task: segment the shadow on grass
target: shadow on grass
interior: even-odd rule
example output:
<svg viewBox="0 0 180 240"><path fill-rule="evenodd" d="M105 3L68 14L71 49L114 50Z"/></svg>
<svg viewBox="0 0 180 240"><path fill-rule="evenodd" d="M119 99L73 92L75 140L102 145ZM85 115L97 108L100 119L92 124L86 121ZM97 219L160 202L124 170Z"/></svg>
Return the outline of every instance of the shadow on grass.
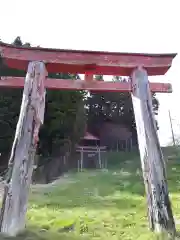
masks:
<svg viewBox="0 0 180 240"><path fill-rule="evenodd" d="M72 201L67 198L63 196L59 197L59 202L58 200L53 198L38 204L37 201L33 206L34 210L36 208L41 208L45 207L53 209L53 210L58 209L69 209L82 208L86 208L90 210L96 209L101 210L106 209L106 207L111 208L123 209L130 208L138 208L141 203L142 205L142 201L137 199L132 199L134 200L124 197L123 199L119 194L119 199L113 199L110 195L108 200L106 197L94 197L84 198L79 197L75 199L74 197Z"/></svg>
<svg viewBox="0 0 180 240"><path fill-rule="evenodd" d="M74 233L70 233L66 234L67 233L61 233L50 231L46 231L41 229L37 229L36 227L33 228L37 230L36 231L32 230L27 230L15 237L6 237L0 234L0 239L3 240L76 240L83 239L88 240L92 239L92 235L86 235L83 233L79 235L78 235ZM152 235L151 233L147 239L152 239L152 236L154 240L169 240L173 238L167 238L169 237L165 234L159 235ZM176 240L180 239L180 234L178 231L177 233L174 240ZM98 238L95 239L103 239L98 237ZM132 238L125 238L128 239L134 239ZM122 238L118 238L116 239L120 239ZM142 236L143 238L143 235Z"/></svg>
<svg viewBox="0 0 180 240"><path fill-rule="evenodd" d="M39 192L33 194L29 202L37 207L43 208L42 207L66 209L79 208L102 209L108 206L114 208L122 209L132 207L131 204L135 207L140 203L145 194L142 174L140 162L137 158L132 160L127 160L119 164L119 167L109 169L107 172L102 172L98 171L75 174L74 177L78 181L71 184L59 185L51 190L43 193L41 197L39 197ZM176 193L180 188L180 182L179 178L180 172L180 165L171 161L167 166L168 172L168 179L169 191L172 193Z"/></svg>
<svg viewBox="0 0 180 240"><path fill-rule="evenodd" d="M79 236L78 236L73 233L60 233L46 230L42 229L38 229L38 228L34 226L33 228L34 228L33 230L29 229L26 230L15 237L9 237L1 235L0 234L0 239L3 240L62 240L60 239L65 240L75 240L79 239ZM86 239L91 239L89 238L83 238Z"/></svg>
<svg viewBox="0 0 180 240"><path fill-rule="evenodd" d="M122 209L139 205L144 195L144 188L143 181L139 167L138 165L136 169L132 167L132 163L126 163L121 164L121 167L117 171L112 169L107 172L100 172L100 171L80 173L81 174L75 174L74 177L77 181L71 184L64 184L59 183L58 186L51 188L50 191L45 192L40 195L38 191L31 193L30 201L31 205L42 208L42 207L66 209L78 208L101 209L106 208L106 206L114 208ZM132 204L134 206L129 206Z"/></svg>
<svg viewBox="0 0 180 240"><path fill-rule="evenodd" d="M51 197L59 195L59 202L62 197L68 196L67 200L75 199L84 198L84 195L96 195L95 193L96 189L98 192L97 194L102 197L113 195L115 191L126 192L130 194L135 194L140 196L144 196L144 185L143 180L140 160L138 152L132 152L120 153L112 152L108 154L108 169L109 169L107 173L103 173L99 171L87 172L78 174L74 174L73 176L77 181L76 183L68 185L68 183L63 189L61 186L61 181L59 184L59 189L56 188L54 192L43 193L45 198ZM170 192L177 192L180 188L180 182L179 178L180 172L180 164L176 161L169 161L167 165L168 175L168 183ZM66 206L69 206L68 202Z"/></svg>

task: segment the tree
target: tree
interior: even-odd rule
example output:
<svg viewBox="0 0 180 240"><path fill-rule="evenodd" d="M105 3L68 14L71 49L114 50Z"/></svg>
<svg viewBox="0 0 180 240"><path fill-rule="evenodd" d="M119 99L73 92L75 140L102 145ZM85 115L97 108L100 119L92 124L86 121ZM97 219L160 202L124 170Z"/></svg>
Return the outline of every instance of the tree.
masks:
<svg viewBox="0 0 180 240"><path fill-rule="evenodd" d="M115 82L127 82L129 79L129 77L115 76L114 75L112 80Z"/></svg>
<svg viewBox="0 0 180 240"><path fill-rule="evenodd" d="M22 89L20 89L0 88L0 147L1 159L4 159L3 163L7 164L7 157L9 154L14 136L15 131L17 122L19 116L20 108L22 97ZM1 76L25 76L25 72L7 68L2 59L0 55L0 72ZM14 43L18 45L20 40L18 38L17 42L15 39ZM1 163L2 165L2 160Z"/></svg>
<svg viewBox="0 0 180 240"><path fill-rule="evenodd" d="M20 37L18 35L15 40L14 40L12 44L16 46L22 46L23 44Z"/></svg>
<svg viewBox="0 0 180 240"><path fill-rule="evenodd" d="M81 137L78 135L83 134L81 131L74 131L75 127L74 126L77 118L77 114L79 106L84 107L82 103L84 98L84 91L57 91L47 90L46 103L45 119L44 124L40 131L39 151L43 156L47 156L51 155L55 153L58 154L58 150L60 149L60 145L63 145L65 139L75 139L77 140ZM22 89L0 89L0 113L1 119L0 130L0 152L6 156L6 164L7 162L7 156L10 151L15 130L20 109L20 105L22 97ZM25 77L26 73L27 72L14 69L10 69L3 63L2 58L0 58L1 76L18 76ZM50 72L49 76L50 78L77 79L80 77L77 75L67 74L61 73L51 74ZM24 45L28 47L31 45L28 43L23 44L20 37L17 37L13 42L13 44L19 47ZM78 127L76 126L77 130L84 124L78 120ZM83 122L85 117L81 117L78 119L82 119ZM76 137L73 135L76 134Z"/></svg>
<svg viewBox="0 0 180 240"><path fill-rule="evenodd" d="M88 125L91 130L91 131L95 130L95 125L100 124L105 121L110 120L115 123L121 124L125 124L133 133L136 137L136 127L132 102L130 93L119 92L117 93L105 92L97 93L93 91L87 99L86 103L87 107L88 123ZM153 104L153 110L155 115L159 114L158 113L159 102L158 101L155 94L152 94ZM114 76L116 77L113 77L114 81L127 81L129 80L118 76ZM103 76L99 75L95 77L97 78L95 79L103 79Z"/></svg>
<svg viewBox="0 0 180 240"><path fill-rule="evenodd" d="M96 80L101 81L103 80L103 75L96 75L95 78Z"/></svg>
<svg viewBox="0 0 180 240"><path fill-rule="evenodd" d="M74 127L78 113L78 109L83 99L83 93L75 91L56 91L48 90L46 100L45 121L40 133L40 153L45 156L50 155L57 154L60 152L57 152L61 145L63 145L64 140L68 139L72 142L74 138L78 140L80 136L77 135L75 136ZM77 127L79 127L83 124L79 123ZM80 132L76 131L76 134Z"/></svg>

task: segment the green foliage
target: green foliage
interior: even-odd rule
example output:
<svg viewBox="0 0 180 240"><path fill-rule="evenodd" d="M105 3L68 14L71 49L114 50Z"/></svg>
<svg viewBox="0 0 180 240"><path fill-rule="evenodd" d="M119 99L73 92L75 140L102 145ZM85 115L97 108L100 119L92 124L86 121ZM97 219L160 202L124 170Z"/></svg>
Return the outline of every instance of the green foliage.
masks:
<svg viewBox="0 0 180 240"><path fill-rule="evenodd" d="M153 92L152 96L153 110L155 115L158 115L159 103L158 99L156 98L156 94L154 93Z"/></svg>
<svg viewBox="0 0 180 240"><path fill-rule="evenodd" d="M18 120L21 102L22 94L22 90L20 89L0 89L0 150L1 154L9 153L10 148L13 140L17 122Z"/></svg>
<svg viewBox="0 0 180 240"><path fill-rule="evenodd" d="M18 35L15 40L14 40L12 44L16 46L22 46L23 44L20 37Z"/></svg>
<svg viewBox="0 0 180 240"><path fill-rule="evenodd" d="M103 80L103 75L96 75L95 78L97 80Z"/></svg>
<svg viewBox="0 0 180 240"><path fill-rule="evenodd" d="M93 92L88 98L86 103L88 107L87 109L88 119L88 123L91 128L93 128L94 124L100 123L100 124L105 121L111 121L115 123L118 123L125 124L131 129L135 129L135 123L132 104L130 94L124 93L117 93L107 92L95 93Z"/></svg>
<svg viewBox="0 0 180 240"><path fill-rule="evenodd" d="M85 121L83 109L84 109L83 101L85 93L82 91L63 91L47 90L46 100L45 119L44 124L40 131L40 135L39 152L43 155L52 155L53 152L59 154L59 149L66 139L70 139L75 139L78 141L80 137L83 133L78 129L82 129ZM18 119L22 97L22 89L2 89L1 87L0 92L0 152L6 154L10 152L11 147ZM13 69L9 69L2 61L0 63L1 67L1 76L18 76L25 77L26 72ZM80 77L78 75L59 73L53 74L49 72L49 78L66 79L77 79ZM29 46L29 43L23 44L19 36L14 40L13 44L17 46ZM82 116L78 116L78 122L76 121L77 117L77 112ZM75 124L78 131L75 131ZM82 110L79 111L81 105Z"/></svg>
<svg viewBox="0 0 180 240"><path fill-rule="evenodd" d="M113 79L111 79L115 82L125 82L129 80L131 78L127 77L117 76L113 76Z"/></svg>
<svg viewBox="0 0 180 240"><path fill-rule="evenodd" d="M76 120L78 113L78 109L83 99L83 92L73 91L56 91L48 90L47 93L46 99L45 120L44 124L41 129L40 136L40 152L44 155L49 155L56 154L60 153L59 150L61 146L64 142L64 140L69 139L71 140L76 138L78 142L79 137L79 131L76 131L76 136L74 136L75 132L74 133L74 128L75 122L78 129L83 125L82 121L77 123ZM81 120L82 115L78 116ZM84 110L84 106L83 107Z"/></svg>
<svg viewBox="0 0 180 240"><path fill-rule="evenodd" d="M114 123L124 124L135 133L136 132L136 128L133 109L131 97L129 93L119 92L120 93L108 92L100 92L102 93L91 92L89 97L87 99L86 103L87 107L88 123L90 127L90 129L94 129L94 125L98 123L100 124L105 121L111 121ZM156 116L158 113L159 103L155 95L156 94L152 94L153 108L153 110ZM126 81L126 79L122 79L124 78L118 76L114 76L113 79L115 81ZM103 79L103 76L99 75L95 77L98 79Z"/></svg>

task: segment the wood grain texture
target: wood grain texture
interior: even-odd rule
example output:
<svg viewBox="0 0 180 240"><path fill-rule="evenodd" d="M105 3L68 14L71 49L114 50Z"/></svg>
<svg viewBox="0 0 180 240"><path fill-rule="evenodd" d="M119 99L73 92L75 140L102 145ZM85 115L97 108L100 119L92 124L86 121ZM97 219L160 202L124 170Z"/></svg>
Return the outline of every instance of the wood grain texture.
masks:
<svg viewBox="0 0 180 240"><path fill-rule="evenodd" d="M170 202L168 194L168 188L167 184L165 162L161 150L160 145L157 134L157 130L156 126L153 112L152 107L152 102L151 95L148 83L148 79L147 72L143 68L139 68L135 69L132 75L132 87L133 85L132 99L136 123L141 161L146 192L147 196L148 208L148 214L150 226L151 229L157 232L167 231L172 234L176 233L175 232L175 226Z"/></svg>
<svg viewBox="0 0 180 240"><path fill-rule="evenodd" d="M47 78L44 83L46 88L48 89L61 90L81 90L98 91L119 92L131 92L132 90L131 82L116 82L108 81L102 82L104 81L98 81L94 79L93 81L75 80L69 79L63 80L65 79L53 79ZM21 77L1 77L0 83L0 87L23 88L24 84L24 79ZM166 93L170 93L172 92L172 88L171 84L167 83L156 83L150 82L150 88L152 92Z"/></svg>
<svg viewBox="0 0 180 240"><path fill-rule="evenodd" d="M24 229L25 225L25 218L27 207L29 187L31 182L31 179L33 168L34 157L36 149L36 145L38 140L38 134L40 126L44 120L45 96L44 80L47 75L44 63L40 62L33 62L29 64L28 71L26 76L21 107L19 118L17 125L9 163L8 173L5 184L5 191L3 199L3 204L1 210L1 217L0 228L2 232L11 236L15 236L18 232Z"/></svg>

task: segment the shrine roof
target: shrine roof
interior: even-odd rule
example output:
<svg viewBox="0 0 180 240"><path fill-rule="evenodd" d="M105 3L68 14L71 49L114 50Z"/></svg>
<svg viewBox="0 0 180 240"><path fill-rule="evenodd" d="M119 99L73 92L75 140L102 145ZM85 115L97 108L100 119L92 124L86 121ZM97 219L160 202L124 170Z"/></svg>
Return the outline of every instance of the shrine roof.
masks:
<svg viewBox="0 0 180 240"><path fill-rule="evenodd" d="M86 140L99 140L99 138L95 137L95 136L88 132L86 132L84 137L80 138Z"/></svg>
<svg viewBox="0 0 180 240"><path fill-rule="evenodd" d="M86 73L108 75L112 75L129 76L134 68L139 65L144 66L150 76L153 75L162 75L166 73L171 66L173 58L176 56L176 53L159 54L137 53L126 53L112 52L94 51L76 50L56 49L36 47L20 47L0 42L0 53L6 65L13 68L19 69L26 70L28 65L29 61L45 61L47 69L49 73L63 72L76 73Z"/></svg>

